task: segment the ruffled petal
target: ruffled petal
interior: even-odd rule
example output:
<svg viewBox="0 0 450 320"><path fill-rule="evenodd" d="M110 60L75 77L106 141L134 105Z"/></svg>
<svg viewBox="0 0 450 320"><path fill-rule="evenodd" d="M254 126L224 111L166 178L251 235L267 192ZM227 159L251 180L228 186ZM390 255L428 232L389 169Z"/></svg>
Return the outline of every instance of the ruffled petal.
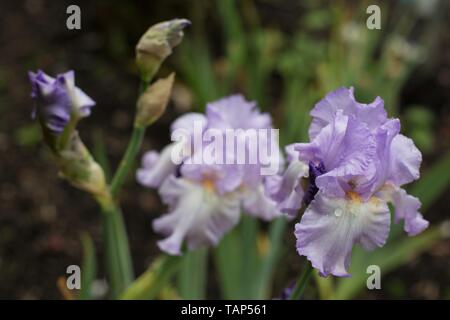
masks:
<svg viewBox="0 0 450 320"><path fill-rule="evenodd" d="M390 162L391 164L389 180L395 185L400 186L411 182L419 178L420 174L420 167L422 159L422 155L415 145L413 141L400 133L393 138L390 150Z"/></svg>
<svg viewBox="0 0 450 320"><path fill-rule="evenodd" d="M301 178L308 176L308 165L298 160L293 160L288 167L282 176L275 175L267 177L265 183L266 192L273 200L277 202L277 208L282 212L294 217L300 208L301 208L304 195L304 191L301 185Z"/></svg>
<svg viewBox="0 0 450 320"><path fill-rule="evenodd" d="M390 213L387 204L378 198L373 198L366 202L362 202L360 198L352 199L330 198L319 192L304 214L300 222L295 227L295 233L297 240L297 250L299 254L307 257L311 262L314 268L318 269L322 276L334 275L343 277L349 276L348 269L350 263L353 244L359 243L368 250L383 246L389 234L390 220Z"/></svg>
<svg viewBox="0 0 450 320"><path fill-rule="evenodd" d="M137 170L136 174L136 178L139 183L144 186L152 188L158 188L167 177L175 173L177 166L172 160L172 151L175 146L174 143L167 146L159 153L155 151L150 151L146 153L143 157L142 163L142 167Z"/></svg>
<svg viewBox="0 0 450 320"><path fill-rule="evenodd" d="M327 94L325 98L318 102L313 109L310 114L313 118L309 131L310 138L314 139L324 127L333 122L336 115L340 110L344 115L352 116L358 121L365 124L372 130L383 124L387 119L387 114L384 108L384 102L379 96L370 104L359 103L355 100L353 87L347 88L343 87Z"/></svg>
<svg viewBox="0 0 450 320"><path fill-rule="evenodd" d="M391 169L391 148L392 142L398 134L400 130L400 123L398 119L390 119L375 131L374 135L376 143L376 153L366 170L365 174L355 179L354 178L355 186L354 191L358 192L364 199L368 199L372 195L384 185L388 179Z"/></svg>
<svg viewBox="0 0 450 320"><path fill-rule="evenodd" d="M429 222L423 218L422 214L419 211L421 204L419 199L406 193L404 189L396 187L391 187L389 190L387 195L386 200L390 200L393 204L395 208L395 221L397 224L400 220L404 220L404 229L406 233L410 236L414 236L422 232L429 226Z"/></svg>
<svg viewBox="0 0 450 320"><path fill-rule="evenodd" d="M191 112L193 113L188 113L183 115L179 117L172 123L171 128L171 132L181 129L187 130L188 132L192 133L194 132L194 128L197 126L203 130L206 127L207 121L206 117L203 114L199 113L195 113Z"/></svg>
<svg viewBox="0 0 450 320"><path fill-rule="evenodd" d="M260 184L260 185L254 188L245 190L242 194L242 200L244 211L250 215L259 218L266 221L269 221L281 216L281 212L277 209L277 203L265 195L264 184Z"/></svg>
<svg viewBox="0 0 450 320"><path fill-rule="evenodd" d="M328 125L309 143L302 143L296 144L295 149L299 152L301 161L315 163L323 163L326 173L320 176L316 180L316 184L319 189L330 195L338 197L343 197L348 190L348 186L346 183L355 177L366 174L366 170L372 161L376 151L376 144L373 136L366 125L357 121L350 117L343 115L339 110L333 122Z"/></svg>
<svg viewBox="0 0 450 320"><path fill-rule="evenodd" d="M246 101L242 95L232 95L211 103L207 104L206 114L208 121L208 127L220 129L245 129L250 128L254 129L267 128L271 128L271 119L269 114L260 112L256 107L256 103L252 102Z"/></svg>
<svg viewBox="0 0 450 320"><path fill-rule="evenodd" d="M157 243L162 251L172 255L180 255L183 241L186 240L189 251L204 245L216 245L225 233L238 223L240 214L239 206L240 200L236 193L231 193L219 196L218 194L200 184L183 179L177 178L170 176L163 184L160 189L160 193L163 201L168 201L170 212L153 221L153 227L155 231L167 237Z"/></svg>

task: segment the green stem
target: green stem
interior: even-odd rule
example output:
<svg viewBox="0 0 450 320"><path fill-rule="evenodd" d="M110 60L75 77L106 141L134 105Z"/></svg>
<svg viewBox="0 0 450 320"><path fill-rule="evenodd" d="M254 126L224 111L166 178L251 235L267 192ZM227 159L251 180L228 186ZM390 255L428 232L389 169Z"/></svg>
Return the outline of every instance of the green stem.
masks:
<svg viewBox="0 0 450 320"><path fill-rule="evenodd" d="M134 162L134 160L139 150L142 143L145 132L145 127L134 126L131 138L126 151L114 176L111 183L111 192L113 197L116 197L124 181Z"/></svg>
<svg viewBox="0 0 450 320"><path fill-rule="evenodd" d="M92 239L87 233L82 233L81 238L82 245L83 249L82 272L81 279L81 289L77 299L81 300L85 300L92 299L92 285L96 277L97 273L97 265L95 249Z"/></svg>
<svg viewBox="0 0 450 320"><path fill-rule="evenodd" d="M122 214L120 208L116 206L112 200L106 202L103 200L98 202L101 204L103 216L103 229L104 241L106 248L105 253L107 269L112 298L118 297L130 284L134 279L131 255L129 249L127 233L124 224Z"/></svg>
<svg viewBox="0 0 450 320"><path fill-rule="evenodd" d="M313 269L312 265L308 262L307 263L305 269L300 276L293 291L291 297L290 295L290 300L299 300L301 297L305 288L308 283L312 273Z"/></svg>
<svg viewBox="0 0 450 320"><path fill-rule="evenodd" d="M240 289L241 299L255 299L255 289L260 262L258 258L256 242L257 242L258 230L259 226L258 221L254 218L243 214L240 228L241 238L241 262L242 260L241 269L241 287Z"/></svg>
<svg viewBox="0 0 450 320"><path fill-rule="evenodd" d="M157 296L180 267L181 258L176 256L163 255L156 260L155 260L149 268L137 279L136 279L120 297L120 299L131 300L153 299Z"/></svg>
<svg viewBox="0 0 450 320"><path fill-rule="evenodd" d="M240 294L241 284L241 265L244 261L241 261L241 244L240 231L236 228L226 235L220 242L218 246L214 251L215 263L220 288L223 299L237 299L241 298Z"/></svg>
<svg viewBox="0 0 450 320"><path fill-rule="evenodd" d="M108 197L97 199L102 208L103 217L104 240L106 248L106 256L109 280L110 280L111 294L113 298L118 297L130 284L134 279L132 261L129 246L128 238L121 210L114 202L114 200L124 182L127 175L131 168L142 143L146 128L134 125L132 135L129 143L117 170L114 175L109 190ZM141 94L149 84L141 82L139 90Z"/></svg>
<svg viewBox="0 0 450 320"><path fill-rule="evenodd" d="M138 153L144 137L146 128L144 127L134 125L132 135L127 147L127 149L119 165L119 167L115 173L111 183L111 192L113 197L115 198L120 190L121 186L123 185L124 181L134 162L134 160ZM150 82L146 82L141 80L139 88L139 96L143 93L150 84Z"/></svg>
<svg viewBox="0 0 450 320"><path fill-rule="evenodd" d="M284 232L287 226L287 221L284 217L280 217L272 222L269 230L270 248L267 256L263 258L259 280L257 284L258 290L257 288L258 299L266 299L269 295L270 282L272 281L273 273L284 251L282 247L282 244Z"/></svg>

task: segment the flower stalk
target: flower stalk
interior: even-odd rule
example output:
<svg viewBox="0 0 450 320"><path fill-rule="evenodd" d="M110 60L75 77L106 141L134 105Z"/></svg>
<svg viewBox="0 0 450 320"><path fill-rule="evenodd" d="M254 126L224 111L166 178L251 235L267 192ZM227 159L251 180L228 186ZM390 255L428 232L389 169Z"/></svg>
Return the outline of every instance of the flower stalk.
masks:
<svg viewBox="0 0 450 320"><path fill-rule="evenodd" d="M146 128L158 119L165 110L169 100L174 78L174 73L150 85L151 81L161 64L170 53L172 48L180 43L183 35L182 30L188 24L186 20L173 20L173 21L160 24L150 28L152 36L148 37L148 32L141 39L138 44L136 61L140 72L141 80L134 124L132 134L126 150L110 184L111 201L102 206L104 232L110 277L111 293L113 297L119 297L130 284L134 277L127 235L120 208L114 205L114 200L118 195L133 164L142 144ZM131 287L124 295L125 298L138 292L150 285L148 276L145 272ZM155 58L155 51L162 42L167 50L166 55ZM163 270L166 269L166 263L162 263Z"/></svg>
<svg viewBox="0 0 450 320"><path fill-rule="evenodd" d="M144 137L146 128L138 126L134 126L131 138L128 145L125 153L113 178L111 182L111 192L113 197L116 197L125 180L125 179L131 168L138 153Z"/></svg>
<svg viewBox="0 0 450 320"><path fill-rule="evenodd" d="M120 299L127 300L131 300L154 299L178 270L182 259L176 256L162 255L156 259L142 275L120 296Z"/></svg>
<svg viewBox="0 0 450 320"><path fill-rule="evenodd" d="M112 298L116 298L130 285L134 278L133 269L127 234L124 223L122 214L120 208L112 201L112 197L109 197L110 200L104 199L97 199L102 209L103 227L103 234L105 246L106 265L110 288L110 294Z"/></svg>
<svg viewBox="0 0 450 320"><path fill-rule="evenodd" d="M313 269L311 263L307 262L306 265L305 269L301 274L290 297L289 299L292 300L297 300L301 299L303 293L311 277Z"/></svg>

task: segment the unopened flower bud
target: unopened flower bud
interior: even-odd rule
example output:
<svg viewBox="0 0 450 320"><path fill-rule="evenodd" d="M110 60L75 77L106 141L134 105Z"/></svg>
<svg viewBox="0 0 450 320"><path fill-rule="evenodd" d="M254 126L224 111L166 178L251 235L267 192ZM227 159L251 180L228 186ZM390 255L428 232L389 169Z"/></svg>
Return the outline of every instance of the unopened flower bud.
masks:
<svg viewBox="0 0 450 320"><path fill-rule="evenodd" d="M186 26L190 25L190 21L185 19L173 19L173 20L162 22L152 26L147 31L140 39L136 47L136 60L142 80L148 83L157 71L164 60L172 53L172 49L181 42L183 35L183 30Z"/></svg>
<svg viewBox="0 0 450 320"><path fill-rule="evenodd" d="M150 86L142 93L137 102L137 111L135 121L135 125L140 127L144 127L149 125L159 119L165 110L169 101L175 76L173 72L166 78L160 79L154 83Z"/></svg>
<svg viewBox="0 0 450 320"><path fill-rule="evenodd" d="M79 119L90 115L90 110L96 103L80 89L75 86L75 76L73 71L69 71L63 74L59 74L54 78L46 74L41 70L35 73L29 71L29 77L32 87L32 98L36 101L36 105L33 111L33 117L37 116L42 125L46 141L53 150L57 149L57 142L60 135L64 132L67 127L71 127L69 131L72 131ZM70 137L71 132L67 133ZM72 122L72 126L68 125Z"/></svg>
<svg viewBox="0 0 450 320"><path fill-rule="evenodd" d="M74 131L66 148L60 152L57 156L60 171L60 175L74 186L79 189L87 192L98 198L107 197L109 194L103 170L97 162L93 158L79 137L78 132Z"/></svg>

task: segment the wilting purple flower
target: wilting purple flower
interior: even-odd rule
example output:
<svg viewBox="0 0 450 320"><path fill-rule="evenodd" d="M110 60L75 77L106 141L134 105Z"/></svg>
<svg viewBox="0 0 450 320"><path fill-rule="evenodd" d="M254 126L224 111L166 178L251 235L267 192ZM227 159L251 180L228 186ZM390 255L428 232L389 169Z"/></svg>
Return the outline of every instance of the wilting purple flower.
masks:
<svg viewBox="0 0 450 320"><path fill-rule="evenodd" d="M192 250L201 245L216 245L223 235L238 223L242 207L247 214L269 221L281 214L273 200L266 196L264 186L266 177L261 174L261 168L264 164L259 161L252 164L238 164L234 161L238 157L237 150L224 147L220 152L227 161L223 163L206 163L198 161L206 150L194 148L203 145L205 141L197 141L198 136L210 129L214 130L225 137L227 129L271 129L271 119L268 114L260 113L255 104L247 101L239 94L216 101L207 105L206 114L192 113L181 116L171 126L172 136L181 130L188 138L174 142L165 147L160 154L154 151L147 152L143 158L142 166L137 172L136 177L139 183L145 186L158 189L164 203L168 205L169 212L153 221L154 230L166 236L166 238L158 242L159 247L167 253L176 255L181 254L182 242L186 240L188 249ZM275 138L271 136L262 142L276 145L275 151L268 160L280 169L283 164L283 159ZM245 132L238 131L236 139L246 139ZM252 153L251 148L245 143L245 152ZM172 157L180 153L177 164Z"/></svg>
<svg viewBox="0 0 450 320"><path fill-rule="evenodd" d="M82 90L75 86L75 81L74 72L70 71L60 74L53 78L46 74L40 69L37 73L29 72L29 77L32 87L32 97L36 102L36 106L33 112L33 116L37 115L49 131L57 135L62 132L72 116L81 117L87 117L90 113L90 109L96 104L93 100L85 94Z"/></svg>
<svg viewBox="0 0 450 320"><path fill-rule="evenodd" d="M395 222L405 221L404 228L408 235L415 235L423 231L429 224L419 212L420 201L399 187L418 178L421 159L421 154L410 139L400 134L400 123L398 119L388 119L381 98L369 104L358 103L354 98L353 89L342 88L328 94L311 112L313 120L309 131L311 142L295 144L293 148L298 152L298 160L309 166L310 186L304 199L306 204L310 203L295 230L298 254L306 256L322 275L348 276L348 270L353 245L357 243L368 250L383 246L389 234L390 222L390 213L387 203L392 202L395 208ZM286 198L288 193L282 193Z"/></svg>

